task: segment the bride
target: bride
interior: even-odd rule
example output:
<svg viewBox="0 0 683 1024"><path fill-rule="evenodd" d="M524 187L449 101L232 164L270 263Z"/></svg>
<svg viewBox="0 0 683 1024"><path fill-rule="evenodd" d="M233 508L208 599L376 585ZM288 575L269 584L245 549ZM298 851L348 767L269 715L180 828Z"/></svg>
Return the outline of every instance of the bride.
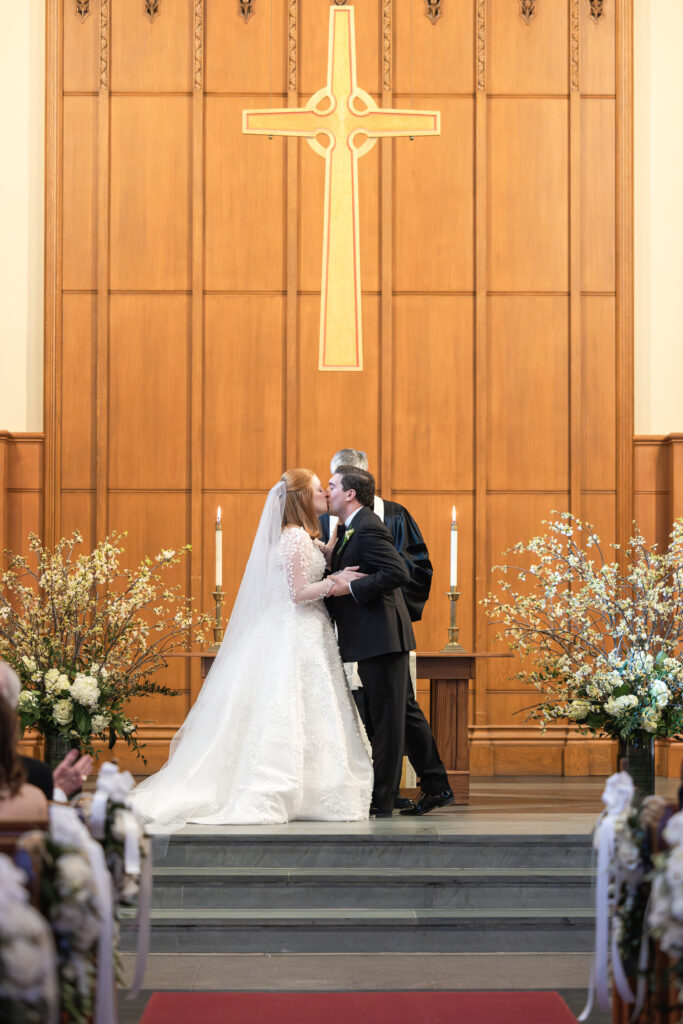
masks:
<svg viewBox="0 0 683 1024"><path fill-rule="evenodd" d="M133 793L134 806L155 829L178 828L188 822L204 824L277 824L297 819L329 821L358 820L368 818L373 779L370 748L346 681L334 634L323 599L335 593L335 580L359 577L352 569L323 579L334 537L325 548L319 540L318 516L327 511L327 496L316 475L305 469L288 470L268 495L235 605L220 649L195 704L171 744L169 759L161 771L142 782Z"/></svg>

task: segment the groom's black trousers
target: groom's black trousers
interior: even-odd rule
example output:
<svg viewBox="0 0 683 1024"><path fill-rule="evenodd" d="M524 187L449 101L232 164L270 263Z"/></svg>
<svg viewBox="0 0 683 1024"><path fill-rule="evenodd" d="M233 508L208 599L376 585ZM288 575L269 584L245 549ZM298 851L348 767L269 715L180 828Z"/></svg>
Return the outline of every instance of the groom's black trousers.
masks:
<svg viewBox="0 0 683 1024"><path fill-rule="evenodd" d="M412 683L409 676L404 714L405 722L404 752L415 770L420 788L424 792L431 795L439 795L449 788L448 778L442 762L430 727L414 695ZM367 699L364 687L353 691L353 695L361 718L370 736L367 721Z"/></svg>
<svg viewBox="0 0 683 1024"><path fill-rule="evenodd" d="M400 782L404 745L406 701L410 685L409 656L407 652L396 652L358 661L358 672L363 685L365 700L365 724L373 755L374 781L372 804L380 810L392 811Z"/></svg>

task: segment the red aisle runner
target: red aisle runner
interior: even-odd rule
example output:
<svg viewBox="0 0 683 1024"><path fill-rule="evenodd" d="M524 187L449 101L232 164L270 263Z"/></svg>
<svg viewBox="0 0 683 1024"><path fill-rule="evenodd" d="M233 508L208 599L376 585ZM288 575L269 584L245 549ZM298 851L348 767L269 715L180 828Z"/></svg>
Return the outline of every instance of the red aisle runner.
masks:
<svg viewBox="0 0 683 1024"><path fill-rule="evenodd" d="M139 1024L275 1024L408 1024L541 1024L576 1024L574 1016L557 992L428 992L315 993L254 993L166 992L153 994Z"/></svg>

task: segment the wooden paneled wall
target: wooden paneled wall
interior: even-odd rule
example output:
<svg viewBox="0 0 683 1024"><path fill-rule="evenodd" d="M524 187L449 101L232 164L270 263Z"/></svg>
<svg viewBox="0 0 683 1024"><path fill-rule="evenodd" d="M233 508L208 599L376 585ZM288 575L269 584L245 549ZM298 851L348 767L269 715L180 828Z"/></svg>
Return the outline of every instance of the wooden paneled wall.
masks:
<svg viewBox="0 0 683 1024"><path fill-rule="evenodd" d="M146 17L144 0L48 0L45 532L52 538L79 527L89 541L113 529L127 529L130 559L190 540L194 550L181 579L200 604L211 605L214 509L224 506L228 609L232 603L266 491L286 466L309 465L325 478L330 454L343 445L367 449L382 494L405 503L423 528L436 568L432 599L417 634L420 650L438 650L446 640L448 525L453 502L460 522L460 637L469 649L491 649L493 633L479 607L503 548L535 533L551 509L569 509L593 521L608 541L628 534L632 505L631 0L535 0L524 19L518 0L443 0L438 21L428 20L424 0L359 0L355 5L359 83L381 104L441 110L441 138L384 141L359 163L365 366L362 375L316 371L322 231L323 162L303 142L242 136L242 108L301 104L326 81L328 5L320 0L256 0L246 22L235 0L160 0ZM473 767L478 773L596 771L602 754L567 754L566 736L541 739L515 715L530 700L501 661L482 670L471 696ZM178 662L168 676L182 696L141 704L153 767L201 684L196 670Z"/></svg>

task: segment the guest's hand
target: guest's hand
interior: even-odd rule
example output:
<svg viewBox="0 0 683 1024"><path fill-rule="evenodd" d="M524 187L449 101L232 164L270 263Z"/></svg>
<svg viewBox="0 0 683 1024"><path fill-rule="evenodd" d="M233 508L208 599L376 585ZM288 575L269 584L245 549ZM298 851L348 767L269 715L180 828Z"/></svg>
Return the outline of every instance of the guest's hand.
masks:
<svg viewBox="0 0 683 1024"><path fill-rule="evenodd" d="M68 798L81 788L83 783L91 773L94 762L90 755L79 756L78 750L71 750L60 764L53 771L53 786L62 790Z"/></svg>

